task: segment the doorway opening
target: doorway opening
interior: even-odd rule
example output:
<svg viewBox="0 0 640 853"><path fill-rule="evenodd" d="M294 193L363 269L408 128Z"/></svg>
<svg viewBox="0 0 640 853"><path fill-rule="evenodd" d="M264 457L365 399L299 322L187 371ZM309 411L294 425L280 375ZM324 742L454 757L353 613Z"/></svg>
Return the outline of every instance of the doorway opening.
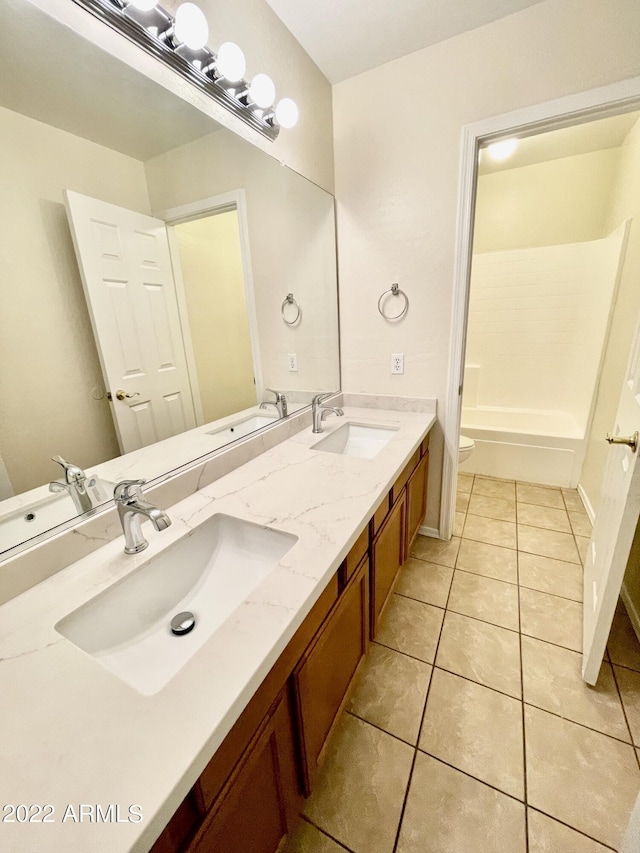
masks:
<svg viewBox="0 0 640 853"><path fill-rule="evenodd" d="M477 160L480 149L489 143L509 137L524 139L543 132L587 123L636 110L640 107L640 79L636 79L556 101L506 116L497 117L464 129L463 136L456 264L452 323L450 371L446 419L441 536L450 536L454 522L465 359L468 344L473 345L468 322L472 268L473 221L477 199ZM584 598L585 632L584 636L585 680L594 683L615 609L640 510L635 494L640 478L635 471L635 458L622 460L608 453L603 479L604 503L611 502L607 484L613 482L610 472L612 463L623 471L625 482L620 481L618 493L624 497L618 502L616 522L608 524L609 530L598 529L598 506L595 507L596 527L591 540L586 539L584 552L585 572ZM635 320L640 306L636 305L636 310L627 312L627 322L617 325L616 340L625 350L615 393L619 395L634 337ZM635 253L636 229L630 232L629 244L631 263L623 265L620 272L620 296L625 276L637 275L638 259ZM602 365L602 342L592 355L590 371L574 372L573 386L569 383L571 394L596 364L596 375ZM585 429L595 422L595 408L591 397ZM603 342L607 329L608 310L603 322L601 307L599 336ZM555 355L556 372L565 367L561 356ZM615 292L618 276L610 274L610 291ZM623 218L640 218L637 206ZM625 235L618 233L619 249L623 247ZM582 329L581 336L585 340L591 333ZM476 387L476 403L481 396L480 389ZM636 173L640 182L640 159ZM610 418L617 418L615 409Z"/></svg>
<svg viewBox="0 0 640 853"><path fill-rule="evenodd" d="M606 458L589 438L595 411L610 408L597 391L604 366L610 376L617 371L619 387L629 347L630 332L616 307L618 297L629 303L630 275L624 276L625 251L635 204L627 198L634 173L640 166L640 112L636 111L515 140L507 157L502 143L481 147L478 170L460 434L474 442L473 450L459 470L486 476L579 490L593 522Z"/></svg>
<svg viewBox="0 0 640 853"><path fill-rule="evenodd" d="M178 299L198 426L254 406L259 401L256 385L257 361L257 347L252 337L247 307L247 288L242 252L237 205L225 205L202 215L168 224Z"/></svg>

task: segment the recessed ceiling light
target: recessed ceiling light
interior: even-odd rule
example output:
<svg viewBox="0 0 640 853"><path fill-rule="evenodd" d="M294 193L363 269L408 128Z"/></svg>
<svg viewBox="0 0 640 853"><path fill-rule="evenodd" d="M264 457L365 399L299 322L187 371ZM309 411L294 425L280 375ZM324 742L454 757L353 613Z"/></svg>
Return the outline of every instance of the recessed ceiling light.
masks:
<svg viewBox="0 0 640 853"><path fill-rule="evenodd" d="M500 140L491 144L487 148L487 152L492 159L499 161L509 158L515 151L519 141L515 138L507 138L509 139Z"/></svg>

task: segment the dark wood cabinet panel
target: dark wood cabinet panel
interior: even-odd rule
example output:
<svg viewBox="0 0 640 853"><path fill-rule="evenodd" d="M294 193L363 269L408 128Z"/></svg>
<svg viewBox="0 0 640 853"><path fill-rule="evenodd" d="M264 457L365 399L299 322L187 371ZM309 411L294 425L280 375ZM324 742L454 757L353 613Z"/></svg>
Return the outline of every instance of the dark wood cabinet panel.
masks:
<svg viewBox="0 0 640 853"><path fill-rule="evenodd" d="M197 834L187 849L187 853L276 853L284 839L295 826L298 810L293 726L287 697L282 694L246 751Z"/></svg>
<svg viewBox="0 0 640 853"><path fill-rule="evenodd" d="M417 467L409 479L407 485L407 555L425 516L429 457L428 451L421 459Z"/></svg>
<svg viewBox="0 0 640 853"><path fill-rule="evenodd" d="M151 849L150 853L175 853L183 848L185 843L194 832L199 822L201 817L194 794L192 790L183 801Z"/></svg>
<svg viewBox="0 0 640 853"><path fill-rule="evenodd" d="M371 637L374 637L379 617L398 571L405 557L406 521L406 492L403 491L374 540L371 547Z"/></svg>
<svg viewBox="0 0 640 853"><path fill-rule="evenodd" d="M304 795L310 794L322 749L356 669L366 650L369 636L368 623L369 602L368 595L369 561L365 558L324 625L294 671L292 677L292 684L295 701Z"/></svg>

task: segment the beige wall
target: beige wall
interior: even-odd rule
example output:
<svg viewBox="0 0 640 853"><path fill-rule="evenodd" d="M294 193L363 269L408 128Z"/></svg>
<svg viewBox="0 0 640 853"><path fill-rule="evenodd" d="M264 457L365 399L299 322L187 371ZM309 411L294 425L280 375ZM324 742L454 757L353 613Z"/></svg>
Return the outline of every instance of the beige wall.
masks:
<svg viewBox="0 0 640 853"><path fill-rule="evenodd" d="M311 183L225 131L219 131L148 161L146 169L152 210L157 213L191 202L239 189L245 190L249 244L264 386L283 390L316 391L336 390L339 386L334 213L333 198ZM293 327L285 325L281 313L282 302L291 291L302 309L302 321ZM287 353L297 353L299 372L288 372Z"/></svg>
<svg viewBox="0 0 640 853"><path fill-rule="evenodd" d="M347 390L437 397L440 423L446 420L445 402L448 365L460 141L464 124L640 74L640 5L634 0L547 0L521 12L364 73L334 87L334 133L341 309L343 385ZM377 297L394 281L399 281L412 302L406 319L397 325L385 324L376 311ZM438 527L442 437L437 429L434 434L427 525ZM405 353L405 375L390 376L389 358L392 351Z"/></svg>
<svg viewBox="0 0 640 853"><path fill-rule="evenodd" d="M246 304L237 211L229 211L201 219L177 225L175 231L179 248L181 273L183 281L200 395L205 423L230 415L257 403L250 335Z"/></svg>
<svg viewBox="0 0 640 853"><path fill-rule="evenodd" d="M91 390L104 387L63 202L63 192L66 188L147 213L149 208L143 165L138 161L20 115L0 108L0 221L2 225L2 283L0 299L0 451L16 494L59 476L59 469L48 457L56 453L84 467L109 459L119 453L107 400L94 400Z"/></svg>
<svg viewBox="0 0 640 853"><path fill-rule="evenodd" d="M475 253L546 246L595 240L607 236L604 232L605 221L616 173L619 148L612 148L483 175L478 180L473 248Z"/></svg>
<svg viewBox="0 0 640 853"><path fill-rule="evenodd" d="M597 512L607 455L608 446L603 440L604 435L613 429L620 391L628 359L633 334L640 312L640 121L632 128L620 150L619 167L605 227L612 229L626 219L632 219L624 262L597 394L596 403L581 480L581 484L593 508Z"/></svg>

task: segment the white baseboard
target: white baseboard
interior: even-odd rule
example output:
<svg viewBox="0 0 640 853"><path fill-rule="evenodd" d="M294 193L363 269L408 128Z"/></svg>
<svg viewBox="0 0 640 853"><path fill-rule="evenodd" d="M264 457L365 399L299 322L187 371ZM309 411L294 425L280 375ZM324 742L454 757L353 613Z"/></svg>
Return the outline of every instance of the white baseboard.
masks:
<svg viewBox="0 0 640 853"><path fill-rule="evenodd" d="M595 523L595 512L593 507L589 499L585 490L581 484L578 484L577 490L583 503L592 525Z"/></svg>
<svg viewBox="0 0 640 853"><path fill-rule="evenodd" d="M434 538L441 538L439 530L435 528L429 527L423 525L419 529L419 534L422 535Z"/></svg>
<svg viewBox="0 0 640 853"><path fill-rule="evenodd" d="M639 642L640 642L640 614L631 597L623 581L621 589L621 597L623 601L633 628Z"/></svg>

